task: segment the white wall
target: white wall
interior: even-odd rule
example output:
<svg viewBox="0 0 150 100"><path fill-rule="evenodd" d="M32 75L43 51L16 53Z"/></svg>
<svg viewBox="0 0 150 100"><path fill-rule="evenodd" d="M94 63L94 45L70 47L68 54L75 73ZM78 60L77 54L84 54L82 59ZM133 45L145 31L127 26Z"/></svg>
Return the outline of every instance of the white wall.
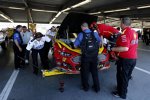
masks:
<svg viewBox="0 0 150 100"><path fill-rule="evenodd" d="M61 24L37 24L36 27L37 32L42 32L44 35L46 33L48 29L49 29L53 26L58 26ZM18 25L28 26L27 25L27 23L10 23L0 22L0 30L10 28L14 28Z"/></svg>

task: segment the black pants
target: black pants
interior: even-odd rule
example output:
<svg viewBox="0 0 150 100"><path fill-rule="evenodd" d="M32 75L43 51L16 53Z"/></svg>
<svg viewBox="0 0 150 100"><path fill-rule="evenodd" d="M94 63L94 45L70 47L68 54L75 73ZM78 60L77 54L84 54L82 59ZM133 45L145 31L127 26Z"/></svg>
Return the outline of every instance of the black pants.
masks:
<svg viewBox="0 0 150 100"><path fill-rule="evenodd" d="M43 69L49 69L48 60L46 57L45 53L45 49L44 48L39 50L33 49L32 48L32 52L33 66L33 70L36 71L38 70L37 66L38 68L38 55L39 53L40 57L42 63Z"/></svg>
<svg viewBox="0 0 150 100"><path fill-rule="evenodd" d="M117 88L118 92L121 97L126 98L128 83L130 78L133 70L136 64L136 59L127 59L119 58L119 60L117 62L117 76L116 74L117 78Z"/></svg>
<svg viewBox="0 0 150 100"><path fill-rule="evenodd" d="M48 60L48 55L49 51L52 46L52 41L48 42L45 42L44 46L45 50L45 53Z"/></svg>
<svg viewBox="0 0 150 100"><path fill-rule="evenodd" d="M16 45L13 46L14 52L14 59L15 69L20 68L21 67L21 63L22 61L20 57L22 56L22 51L21 53Z"/></svg>
<svg viewBox="0 0 150 100"><path fill-rule="evenodd" d="M22 58L29 60L29 56L30 52L29 50L27 54L26 50L27 44L23 44L25 45L22 45L22 51L23 49L22 54Z"/></svg>
<svg viewBox="0 0 150 100"><path fill-rule="evenodd" d="M91 58L82 57L81 60L81 79L82 85L84 89L88 89L89 87L89 82L88 84L89 78L89 73L91 72L93 80L94 85L93 83L93 85L96 90L99 90L100 88L99 84L98 71L97 66L98 62L97 64L98 60L97 57Z"/></svg>

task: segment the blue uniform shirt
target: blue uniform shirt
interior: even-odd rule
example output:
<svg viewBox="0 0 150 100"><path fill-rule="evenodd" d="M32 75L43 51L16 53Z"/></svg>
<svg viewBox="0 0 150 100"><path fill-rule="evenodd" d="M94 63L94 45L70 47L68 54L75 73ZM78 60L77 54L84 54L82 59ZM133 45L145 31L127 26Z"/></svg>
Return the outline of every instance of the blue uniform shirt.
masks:
<svg viewBox="0 0 150 100"><path fill-rule="evenodd" d="M17 40L19 44L22 44L21 37L20 37L18 32L15 32L13 36L13 40Z"/></svg>
<svg viewBox="0 0 150 100"><path fill-rule="evenodd" d="M83 33L82 32L78 34L78 36L75 41L74 44L76 47L80 46L81 43L83 38ZM98 42L100 43L101 40L97 32L94 32L94 35ZM92 31L89 29L87 29L83 31L87 34L90 34Z"/></svg>

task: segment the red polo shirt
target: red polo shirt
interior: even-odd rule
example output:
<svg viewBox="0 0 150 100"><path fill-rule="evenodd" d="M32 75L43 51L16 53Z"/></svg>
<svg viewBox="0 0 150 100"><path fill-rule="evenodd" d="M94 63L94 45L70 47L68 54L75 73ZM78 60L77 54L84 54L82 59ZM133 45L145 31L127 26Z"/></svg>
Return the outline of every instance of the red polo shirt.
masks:
<svg viewBox="0 0 150 100"><path fill-rule="evenodd" d="M123 47L127 47L130 49L128 51L124 52L120 52L119 51L118 56L122 58L132 59L136 59L137 58L137 54L138 40L138 35L134 30L129 27L128 27L126 28L125 28L123 32L118 38L116 43L117 47L121 47L119 46Z"/></svg>
<svg viewBox="0 0 150 100"><path fill-rule="evenodd" d="M98 30L100 33L99 34L103 36L103 37L108 39L110 36L116 33L119 33L119 31L115 28L111 26L104 24L97 24Z"/></svg>

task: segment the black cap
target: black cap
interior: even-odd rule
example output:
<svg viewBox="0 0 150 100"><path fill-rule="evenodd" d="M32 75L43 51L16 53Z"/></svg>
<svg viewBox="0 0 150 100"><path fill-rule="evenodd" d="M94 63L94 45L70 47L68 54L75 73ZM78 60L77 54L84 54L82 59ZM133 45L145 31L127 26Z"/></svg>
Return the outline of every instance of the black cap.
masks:
<svg viewBox="0 0 150 100"><path fill-rule="evenodd" d="M35 35L35 39L38 38L40 38L44 36L41 32L37 32Z"/></svg>

